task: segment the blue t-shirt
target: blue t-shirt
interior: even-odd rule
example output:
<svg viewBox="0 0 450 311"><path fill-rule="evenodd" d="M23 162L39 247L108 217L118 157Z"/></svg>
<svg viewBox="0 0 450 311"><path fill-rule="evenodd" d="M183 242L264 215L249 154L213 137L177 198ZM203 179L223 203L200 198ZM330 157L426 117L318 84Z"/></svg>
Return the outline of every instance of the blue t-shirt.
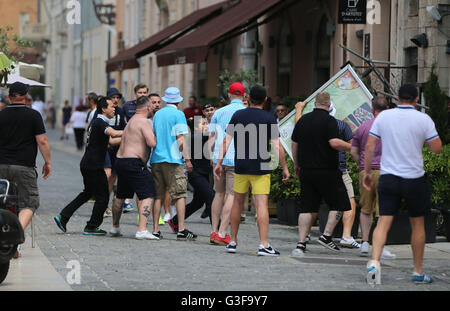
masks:
<svg viewBox="0 0 450 311"><path fill-rule="evenodd" d="M350 141L353 137L354 136L352 131L350 127L346 122L336 119L338 125L338 129L340 138L346 142ZM340 151L339 154L339 167L340 171L344 172L347 168L346 161L346 152Z"/></svg>
<svg viewBox="0 0 450 311"><path fill-rule="evenodd" d="M184 113L178 110L175 105L167 104L165 107L156 112L153 119L153 127L157 143L152 152L151 159L151 163L163 163L161 162L173 163L183 165L182 155L180 151L175 136L183 134L183 135L188 134L188 129Z"/></svg>
<svg viewBox="0 0 450 311"><path fill-rule="evenodd" d="M258 108L249 107L249 108L237 111L231 119L227 128L227 134L234 136L235 157L234 161L236 174L256 175L263 175L271 173L270 164L271 160L270 149L270 140L275 139L279 137L278 126L276 118L270 113Z"/></svg>
<svg viewBox="0 0 450 311"><path fill-rule="evenodd" d="M209 132L215 134L215 142L213 152L213 163L217 163L218 158L221 147L225 138L226 132L227 127L231 119L235 112L246 108L241 100L232 100L230 104L220 109L215 112L209 125ZM231 167L235 166L234 159L234 144L232 143L229 147L223 161L222 165Z"/></svg>

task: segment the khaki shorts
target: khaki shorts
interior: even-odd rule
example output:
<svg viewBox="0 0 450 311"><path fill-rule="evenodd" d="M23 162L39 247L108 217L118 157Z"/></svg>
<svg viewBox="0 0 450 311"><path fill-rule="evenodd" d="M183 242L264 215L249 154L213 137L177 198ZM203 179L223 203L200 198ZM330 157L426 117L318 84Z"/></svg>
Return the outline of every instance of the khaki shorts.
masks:
<svg viewBox="0 0 450 311"><path fill-rule="evenodd" d="M347 170L343 172L342 171L342 175L343 181L345 185L347 192L349 198L354 198L354 191L353 187L352 180Z"/></svg>
<svg viewBox="0 0 450 311"><path fill-rule="evenodd" d="M214 180L214 188L215 192L220 193L224 193L233 195L234 193L234 167L227 166L223 166L223 169L222 174L220 179L218 181L215 177Z"/></svg>
<svg viewBox="0 0 450 311"><path fill-rule="evenodd" d="M359 172L359 180L360 198L361 212L370 216L375 210L377 218L379 215L378 191L377 191L380 174L380 170L372 170L371 172L373 180L373 185L370 191L366 190L363 185L364 171Z"/></svg>
<svg viewBox="0 0 450 311"><path fill-rule="evenodd" d="M39 207L40 201L38 188L37 183L38 174L35 168L15 165L0 165L0 179L7 179L11 183L15 183L17 186L18 206L17 208L19 212L24 209L28 209L33 211L34 214Z"/></svg>
<svg viewBox="0 0 450 311"><path fill-rule="evenodd" d="M165 198L166 189L168 189L171 199L174 200L181 198L186 198L187 194L187 178L185 174L185 170L183 165L171 163L164 162L162 163L152 163L152 174L155 185L156 191L156 199L162 200L166 199Z"/></svg>

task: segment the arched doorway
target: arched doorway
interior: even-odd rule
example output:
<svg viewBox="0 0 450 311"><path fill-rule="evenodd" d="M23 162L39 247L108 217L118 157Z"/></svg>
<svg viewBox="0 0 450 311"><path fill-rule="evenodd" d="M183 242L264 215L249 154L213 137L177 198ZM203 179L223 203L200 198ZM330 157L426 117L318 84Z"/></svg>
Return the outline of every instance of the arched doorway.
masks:
<svg viewBox="0 0 450 311"><path fill-rule="evenodd" d="M291 91L292 61L292 54L293 36L292 29L290 21L289 15L286 11L285 13L281 15L280 22L280 27L278 39L278 44L277 48L278 52L277 67L277 95L283 96L289 96Z"/></svg>
<svg viewBox="0 0 450 311"><path fill-rule="evenodd" d="M328 19L325 13L320 20L320 21L317 33L315 37L315 48L314 59L315 57L313 72L314 79L313 82L313 90L317 90L319 88L330 79L330 37L327 32Z"/></svg>

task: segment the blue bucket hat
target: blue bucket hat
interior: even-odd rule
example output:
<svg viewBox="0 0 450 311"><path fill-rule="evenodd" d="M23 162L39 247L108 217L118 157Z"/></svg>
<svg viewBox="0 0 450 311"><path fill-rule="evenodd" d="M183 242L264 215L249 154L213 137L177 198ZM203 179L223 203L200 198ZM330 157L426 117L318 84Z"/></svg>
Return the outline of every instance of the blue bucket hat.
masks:
<svg viewBox="0 0 450 311"><path fill-rule="evenodd" d="M174 87L169 87L165 92L165 96L161 99L167 103L179 103L183 101L183 97L180 96L180 91L178 88Z"/></svg>
<svg viewBox="0 0 450 311"><path fill-rule="evenodd" d="M115 95L119 95L121 99L122 97L122 95L117 88L109 88L107 92L107 97L111 97Z"/></svg>

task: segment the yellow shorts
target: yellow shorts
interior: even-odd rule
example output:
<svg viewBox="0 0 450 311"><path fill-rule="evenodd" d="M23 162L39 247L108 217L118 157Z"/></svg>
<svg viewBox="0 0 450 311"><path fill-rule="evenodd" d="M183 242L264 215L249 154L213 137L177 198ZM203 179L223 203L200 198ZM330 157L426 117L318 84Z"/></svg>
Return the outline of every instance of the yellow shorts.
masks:
<svg viewBox="0 0 450 311"><path fill-rule="evenodd" d="M271 179L271 174L261 175L248 175L234 174L234 192L238 193L243 194L247 193L251 184L252 190L252 194L256 195L261 194L267 195L270 193Z"/></svg>

